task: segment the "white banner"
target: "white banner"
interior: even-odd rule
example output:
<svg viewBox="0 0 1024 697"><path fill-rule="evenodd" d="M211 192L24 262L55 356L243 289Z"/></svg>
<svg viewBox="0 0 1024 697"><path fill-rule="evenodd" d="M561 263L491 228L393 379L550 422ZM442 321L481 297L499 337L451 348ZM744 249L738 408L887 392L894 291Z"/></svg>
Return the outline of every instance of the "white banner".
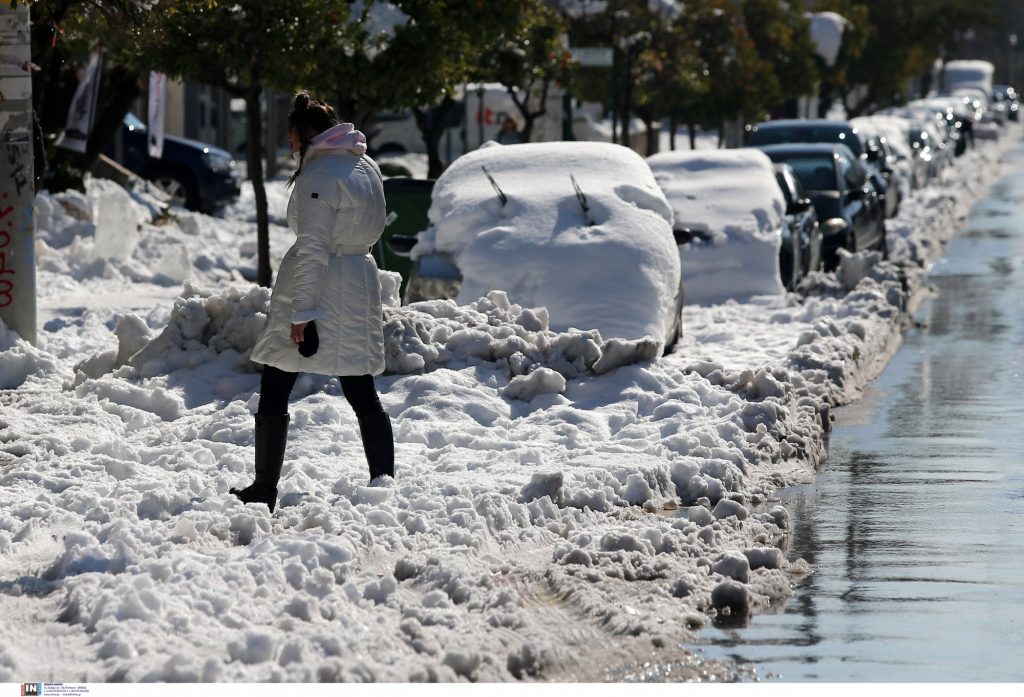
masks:
<svg viewBox="0 0 1024 697"><path fill-rule="evenodd" d="M157 159L161 158L164 144L166 100L166 74L151 72L149 78L148 105L148 152L151 157Z"/></svg>
<svg viewBox="0 0 1024 697"><path fill-rule="evenodd" d="M88 66L77 88L69 110L65 130L57 140L56 145L81 153L85 152L89 133L92 127L99 92L102 60L101 51L97 49L92 55Z"/></svg>

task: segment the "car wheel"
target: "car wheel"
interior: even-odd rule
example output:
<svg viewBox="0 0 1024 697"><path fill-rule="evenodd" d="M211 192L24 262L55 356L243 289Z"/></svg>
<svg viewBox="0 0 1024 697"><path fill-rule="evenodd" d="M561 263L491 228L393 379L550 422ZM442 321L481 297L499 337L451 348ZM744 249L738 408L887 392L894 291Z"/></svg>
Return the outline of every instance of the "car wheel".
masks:
<svg viewBox="0 0 1024 697"><path fill-rule="evenodd" d="M673 326L668 339L665 344L663 351L663 355L667 355L672 352L682 335L682 320L681 316L684 298L684 290L682 281L681 281L675 305Z"/></svg>
<svg viewBox="0 0 1024 697"><path fill-rule="evenodd" d="M403 145L396 143L390 142L384 144L378 149L375 152L375 158L396 157L407 155L407 150Z"/></svg>
<svg viewBox="0 0 1024 697"><path fill-rule="evenodd" d="M169 196L171 205L176 205L184 207L190 210L199 210L199 200L197 188L191 178L176 172L164 170L149 176L150 181Z"/></svg>

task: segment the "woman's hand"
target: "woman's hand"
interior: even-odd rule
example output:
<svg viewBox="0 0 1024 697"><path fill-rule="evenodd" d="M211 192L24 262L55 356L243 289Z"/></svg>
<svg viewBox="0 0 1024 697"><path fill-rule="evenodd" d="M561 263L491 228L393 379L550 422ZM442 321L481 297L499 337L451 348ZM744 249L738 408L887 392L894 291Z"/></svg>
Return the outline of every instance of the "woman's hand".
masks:
<svg viewBox="0 0 1024 697"><path fill-rule="evenodd" d="M296 345L300 343L304 340L304 333L308 322L304 322L291 325L291 341Z"/></svg>

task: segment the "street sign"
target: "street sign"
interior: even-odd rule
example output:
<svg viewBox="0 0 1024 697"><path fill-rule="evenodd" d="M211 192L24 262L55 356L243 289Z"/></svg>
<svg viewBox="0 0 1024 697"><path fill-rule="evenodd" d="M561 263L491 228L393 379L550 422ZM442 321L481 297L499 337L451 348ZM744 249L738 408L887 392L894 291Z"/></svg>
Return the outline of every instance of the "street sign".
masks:
<svg viewBox="0 0 1024 697"><path fill-rule="evenodd" d="M582 66L591 67L613 67L613 48L583 47L581 48L571 48L570 51L574 60Z"/></svg>

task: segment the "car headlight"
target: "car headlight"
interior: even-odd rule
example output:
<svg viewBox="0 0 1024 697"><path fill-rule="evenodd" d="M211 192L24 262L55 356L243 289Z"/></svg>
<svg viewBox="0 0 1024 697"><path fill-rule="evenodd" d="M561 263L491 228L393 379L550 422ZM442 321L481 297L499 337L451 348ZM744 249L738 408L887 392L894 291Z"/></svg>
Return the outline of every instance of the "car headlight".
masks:
<svg viewBox="0 0 1024 697"><path fill-rule="evenodd" d="M235 161L225 154L209 151L205 151L201 157L203 162L207 168L216 173L227 173L233 171L235 167Z"/></svg>
<svg viewBox="0 0 1024 697"><path fill-rule="evenodd" d="M821 225L821 229L824 236L830 236L840 234L846 231L848 224L843 218L830 218Z"/></svg>

